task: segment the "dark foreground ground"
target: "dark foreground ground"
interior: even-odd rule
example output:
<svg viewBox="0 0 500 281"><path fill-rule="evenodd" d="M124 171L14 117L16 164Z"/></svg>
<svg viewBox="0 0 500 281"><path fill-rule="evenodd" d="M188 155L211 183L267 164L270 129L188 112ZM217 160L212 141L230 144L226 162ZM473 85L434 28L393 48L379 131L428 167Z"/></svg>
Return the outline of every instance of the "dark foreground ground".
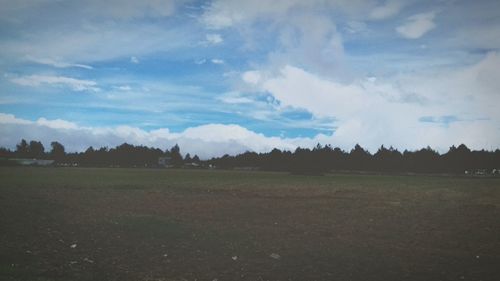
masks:
<svg viewBox="0 0 500 281"><path fill-rule="evenodd" d="M449 280L500 280L500 179L413 176L339 175L308 177L277 173L212 171L113 169L0 168L0 280L157 280Z"/></svg>

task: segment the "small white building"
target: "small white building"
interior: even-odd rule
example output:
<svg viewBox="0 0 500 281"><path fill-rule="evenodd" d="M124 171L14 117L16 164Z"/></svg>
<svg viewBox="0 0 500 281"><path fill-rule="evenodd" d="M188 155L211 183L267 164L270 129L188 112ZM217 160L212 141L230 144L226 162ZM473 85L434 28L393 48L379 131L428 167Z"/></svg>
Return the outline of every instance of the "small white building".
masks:
<svg viewBox="0 0 500 281"><path fill-rule="evenodd" d="M172 161L171 157L167 156L163 156L158 158L158 165L161 167L166 167L164 168L173 167L172 162L170 161Z"/></svg>

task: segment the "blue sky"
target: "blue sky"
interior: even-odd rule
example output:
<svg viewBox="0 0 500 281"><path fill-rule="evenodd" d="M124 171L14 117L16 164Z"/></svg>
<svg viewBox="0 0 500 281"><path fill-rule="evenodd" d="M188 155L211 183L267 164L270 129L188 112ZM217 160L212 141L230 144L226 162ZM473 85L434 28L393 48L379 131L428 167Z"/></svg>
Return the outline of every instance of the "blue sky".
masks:
<svg viewBox="0 0 500 281"><path fill-rule="evenodd" d="M267 151L273 148L292 149L298 146L313 146L319 142L349 149L358 143L374 152L381 145L412 149L430 146L442 151L453 145L464 143L474 149L491 149L500 147L500 115L497 109L500 99L500 1L436 1L320 0L232 1L224 0L202 1L151 0L139 1L66 1L54 0L8 1L0 0L0 133L0 145L12 148L22 138L42 140L47 146L53 139L64 143L68 150L80 150L90 146L114 146L124 141L166 148L178 142L182 151L206 157L249 150Z"/></svg>

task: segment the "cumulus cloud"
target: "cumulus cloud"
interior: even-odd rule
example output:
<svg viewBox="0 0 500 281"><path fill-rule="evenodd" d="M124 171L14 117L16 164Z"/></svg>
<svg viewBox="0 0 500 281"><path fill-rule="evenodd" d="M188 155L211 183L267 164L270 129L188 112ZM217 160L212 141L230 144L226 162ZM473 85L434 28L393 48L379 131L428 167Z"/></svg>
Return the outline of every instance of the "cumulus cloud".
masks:
<svg viewBox="0 0 500 281"><path fill-rule="evenodd" d="M286 65L281 70L278 76L262 81L260 86L263 91L271 93L274 97L280 101L282 106L288 106L306 109L319 116L347 116L354 112L353 105L359 106L363 105L363 93L361 87L352 85L346 85L322 79L313 74L294 66ZM243 74L243 78L250 82L259 81L251 79L255 72L252 72Z"/></svg>
<svg viewBox="0 0 500 281"><path fill-rule="evenodd" d="M243 74L242 80L263 92L269 93L279 101L279 106L305 109L318 117L331 117L335 119L334 125L336 129L328 142L341 147L349 147L358 142L372 151L381 145L390 145L402 149L416 149L428 145L443 150L454 144L463 143L474 148L500 146L500 129L497 125L500 121L500 114L494 109L500 100L498 80L491 76L500 71L499 55L493 52L474 65L439 73L401 76L390 80L368 78L357 80L351 83L341 83L319 76L300 68L288 65L283 67L277 74L262 73L254 70ZM428 122L430 116L438 116L431 120L441 120L439 116L454 116L445 126L440 122ZM426 100L424 104L417 100Z"/></svg>
<svg viewBox="0 0 500 281"><path fill-rule="evenodd" d="M402 25L397 27L396 30L400 35L408 39L416 39L421 37L428 32L436 27L436 25L433 20L434 20L436 13L434 12L429 12L427 13L423 13L414 15L408 18L406 22Z"/></svg>
<svg viewBox="0 0 500 281"><path fill-rule="evenodd" d="M17 84L24 86L37 87L42 85L46 85L59 86L67 87L75 91L97 91L101 90L97 87L97 83L95 81L78 79L62 76L40 75L31 75L25 76L11 78L10 81Z"/></svg>

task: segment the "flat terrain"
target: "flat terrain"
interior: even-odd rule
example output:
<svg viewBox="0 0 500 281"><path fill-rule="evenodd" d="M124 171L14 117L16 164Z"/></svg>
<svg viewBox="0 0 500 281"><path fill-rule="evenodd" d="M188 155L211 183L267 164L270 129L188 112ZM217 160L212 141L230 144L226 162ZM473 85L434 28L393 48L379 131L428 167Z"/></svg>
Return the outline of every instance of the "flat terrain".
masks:
<svg viewBox="0 0 500 281"><path fill-rule="evenodd" d="M0 168L0 280L156 280L468 280L500 280L500 179L451 177L360 175L295 176L283 173L229 171L55 168Z"/></svg>

